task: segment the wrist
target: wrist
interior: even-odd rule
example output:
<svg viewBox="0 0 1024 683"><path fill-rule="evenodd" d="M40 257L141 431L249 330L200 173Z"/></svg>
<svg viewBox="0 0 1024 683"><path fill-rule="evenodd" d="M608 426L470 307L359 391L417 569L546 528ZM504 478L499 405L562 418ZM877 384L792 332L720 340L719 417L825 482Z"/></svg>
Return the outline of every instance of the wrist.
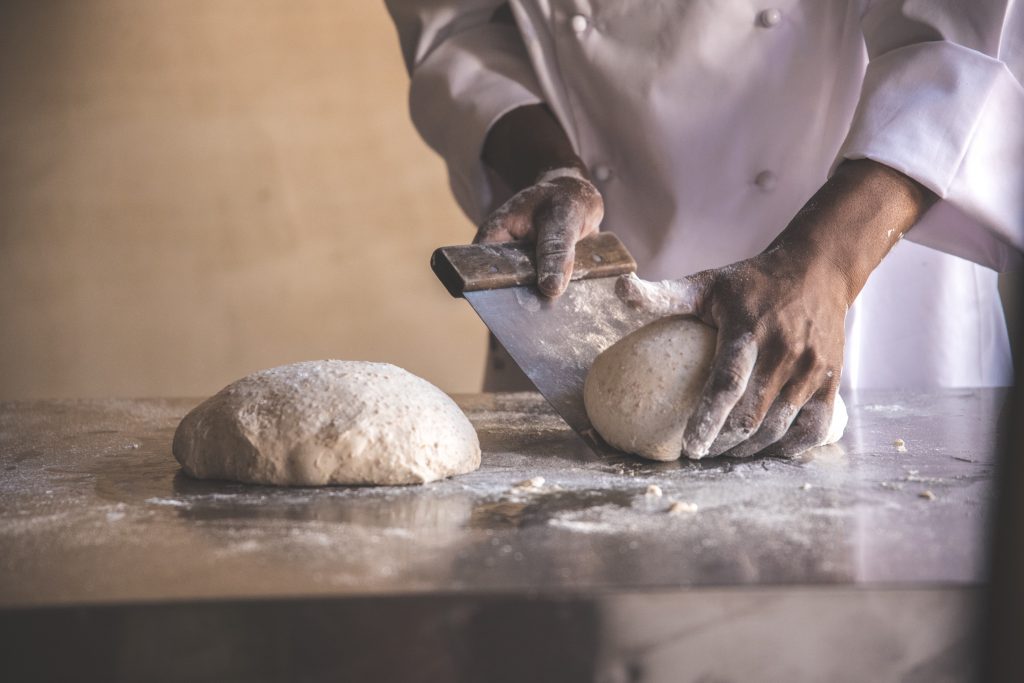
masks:
<svg viewBox="0 0 1024 683"><path fill-rule="evenodd" d="M871 160L845 161L829 181L812 197L768 249L782 249L786 254L821 275L831 275L841 280L848 303L852 303L871 274L893 247L936 199L932 193L912 179L890 168Z"/></svg>
<svg viewBox="0 0 1024 683"><path fill-rule="evenodd" d="M481 158L515 192L536 183L538 178L548 172L566 169L575 169L585 179L589 179L586 166L576 153L564 130L548 107L544 105L529 105L512 110L500 118L492 127L486 138Z"/></svg>
<svg viewBox="0 0 1024 683"><path fill-rule="evenodd" d="M775 272L786 272L793 276L793 281L837 297L845 307L851 306L870 273L870 269L851 267L850 263L838 255L839 250L818 240L797 237L778 244L766 252L776 263L774 267Z"/></svg>

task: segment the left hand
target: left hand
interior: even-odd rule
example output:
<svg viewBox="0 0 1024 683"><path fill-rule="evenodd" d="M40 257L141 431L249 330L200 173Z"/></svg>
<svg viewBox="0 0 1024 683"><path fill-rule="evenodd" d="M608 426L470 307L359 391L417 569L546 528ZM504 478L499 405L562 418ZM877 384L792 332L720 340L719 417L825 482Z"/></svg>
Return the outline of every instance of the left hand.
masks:
<svg viewBox="0 0 1024 683"><path fill-rule="evenodd" d="M792 456L826 441L843 361L845 314L869 276L893 246L936 198L932 193L901 173L870 160L846 161L764 252L753 258L672 281L650 284L630 275L620 279L616 290L625 301L663 315L690 314L718 329L717 347L709 378L682 435L683 455L696 459L713 454L743 457L759 453Z"/></svg>

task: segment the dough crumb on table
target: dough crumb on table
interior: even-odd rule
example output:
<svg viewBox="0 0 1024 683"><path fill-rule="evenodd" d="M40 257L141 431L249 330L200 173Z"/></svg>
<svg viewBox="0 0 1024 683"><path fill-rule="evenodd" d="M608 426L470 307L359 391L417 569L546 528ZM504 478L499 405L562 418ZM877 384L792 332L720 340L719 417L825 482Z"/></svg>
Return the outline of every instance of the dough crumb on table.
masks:
<svg viewBox="0 0 1024 683"><path fill-rule="evenodd" d="M663 494L661 487L656 484L652 484L647 487L647 488L644 494L648 496L661 497Z"/></svg>
<svg viewBox="0 0 1024 683"><path fill-rule="evenodd" d="M893 445L898 453L904 453L908 452L905 441L901 438L894 439Z"/></svg>
<svg viewBox="0 0 1024 683"><path fill-rule="evenodd" d="M920 498L922 498L930 501L936 499L935 494L930 490L925 490L918 494Z"/></svg>
<svg viewBox="0 0 1024 683"><path fill-rule="evenodd" d="M671 504L667 510L668 514L679 515L689 513L696 513L699 509L696 503L680 501L676 501Z"/></svg>
<svg viewBox="0 0 1024 683"><path fill-rule="evenodd" d="M536 476L519 482L514 485L512 489L521 490L536 490L542 488L546 481L544 477L540 476Z"/></svg>

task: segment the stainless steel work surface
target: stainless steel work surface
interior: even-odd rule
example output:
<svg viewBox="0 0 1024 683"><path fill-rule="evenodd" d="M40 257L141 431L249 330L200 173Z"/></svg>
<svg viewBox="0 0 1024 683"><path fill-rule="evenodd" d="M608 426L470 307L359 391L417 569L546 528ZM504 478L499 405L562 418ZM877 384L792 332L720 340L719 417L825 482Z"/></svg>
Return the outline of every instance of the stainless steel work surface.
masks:
<svg viewBox="0 0 1024 683"><path fill-rule="evenodd" d="M993 389L928 393L864 392L849 397L851 420L843 441L795 460L751 459L658 464L627 457L597 459L536 394L456 396L479 432L484 452L479 472L423 486L392 487L277 488L192 480L182 474L169 451L173 430L195 400L110 400L17 402L0 404L0 607L216 598L502 593L584 594L735 585L967 586L982 582L985 515L991 494L995 424L1004 394ZM696 512L668 513L673 501L697 504ZM534 476L546 480L538 489L515 485ZM660 497L646 493L652 483L664 492ZM906 453L893 444L903 439Z"/></svg>

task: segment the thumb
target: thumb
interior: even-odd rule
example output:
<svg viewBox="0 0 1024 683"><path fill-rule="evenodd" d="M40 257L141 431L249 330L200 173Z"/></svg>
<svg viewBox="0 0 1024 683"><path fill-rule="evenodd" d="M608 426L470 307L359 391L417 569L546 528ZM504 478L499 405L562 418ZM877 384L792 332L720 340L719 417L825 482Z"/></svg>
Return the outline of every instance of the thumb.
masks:
<svg viewBox="0 0 1024 683"><path fill-rule="evenodd" d="M648 311L658 316L679 315L696 315L703 299L704 288L697 276L690 276L677 280L666 280L655 282L642 280L633 273L620 276L616 284L615 290L618 297L630 306Z"/></svg>

